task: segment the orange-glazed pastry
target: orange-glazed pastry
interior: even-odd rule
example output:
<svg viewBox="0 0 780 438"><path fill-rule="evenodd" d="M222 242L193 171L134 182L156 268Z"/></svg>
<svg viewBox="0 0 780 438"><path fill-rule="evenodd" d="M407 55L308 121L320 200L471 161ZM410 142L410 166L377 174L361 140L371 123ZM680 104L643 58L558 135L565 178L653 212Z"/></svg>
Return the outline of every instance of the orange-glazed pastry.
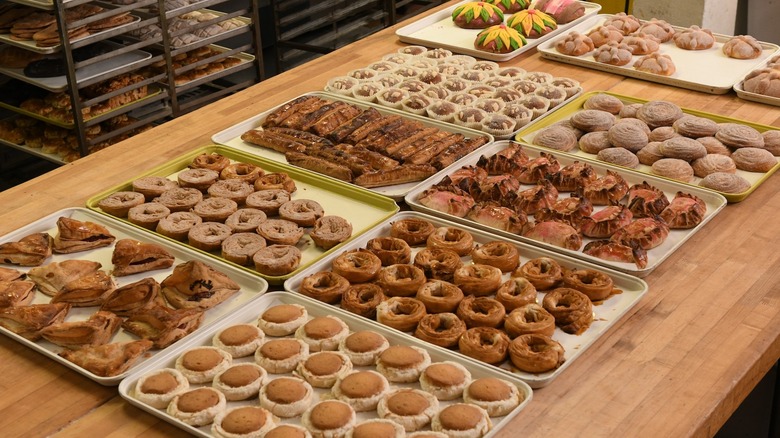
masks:
<svg viewBox="0 0 780 438"><path fill-rule="evenodd" d="M560 327L564 332L571 334L579 334L586 330L591 324L593 320L593 316L592 303L588 296L578 290L567 287L561 287L548 292L543 299L543 308L552 314L555 319L556 325Z"/></svg>

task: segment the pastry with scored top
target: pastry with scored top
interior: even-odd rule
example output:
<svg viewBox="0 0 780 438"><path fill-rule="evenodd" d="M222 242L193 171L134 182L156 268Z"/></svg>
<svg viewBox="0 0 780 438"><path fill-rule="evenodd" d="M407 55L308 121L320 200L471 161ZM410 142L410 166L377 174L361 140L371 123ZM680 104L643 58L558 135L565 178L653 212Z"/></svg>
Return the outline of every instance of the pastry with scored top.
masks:
<svg viewBox="0 0 780 438"><path fill-rule="evenodd" d="M194 260L176 266L172 274L161 282L163 296L174 308L197 308L203 310L210 308L220 303L236 293L240 290L240 286L225 274L202 262Z"/></svg>
<svg viewBox="0 0 780 438"><path fill-rule="evenodd" d="M71 304L61 303L48 304L34 304L26 306L22 306L8 307L0 310L0 326L1 326L29 340L34 341L41 339L41 330L50 325L64 321L65 318L71 308Z"/></svg>
<svg viewBox="0 0 780 438"><path fill-rule="evenodd" d="M116 244L112 256L112 262L114 266L113 273L116 276L124 276L152 270L168 268L173 265L175 258L167 250L156 244L142 242L132 239L120 239Z"/></svg>
<svg viewBox="0 0 780 438"><path fill-rule="evenodd" d="M103 377L111 377L119 375L126 371L145 353L152 347L152 342L147 340L133 341L92 346L85 347L77 350L64 350L59 353L60 356L96 375Z"/></svg>
<svg viewBox="0 0 780 438"><path fill-rule="evenodd" d="M0 244L0 262L13 264L23 266L40 266L52 253L53 243L53 239L48 233L34 233L23 237L17 241L7 242Z"/></svg>

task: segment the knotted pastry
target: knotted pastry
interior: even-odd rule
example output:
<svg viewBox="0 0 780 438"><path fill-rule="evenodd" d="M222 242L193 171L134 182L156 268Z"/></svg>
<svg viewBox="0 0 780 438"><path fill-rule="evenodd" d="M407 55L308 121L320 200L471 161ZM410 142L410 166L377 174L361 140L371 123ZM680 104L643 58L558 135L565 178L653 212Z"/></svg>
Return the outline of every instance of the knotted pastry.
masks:
<svg viewBox="0 0 780 438"><path fill-rule="evenodd" d="M676 70L676 67L671 57L668 55L657 52L653 52L638 59L633 65L636 70L639 71L666 76L670 76L674 74Z"/></svg>
<svg viewBox="0 0 780 438"><path fill-rule="evenodd" d="M502 363L506 358L510 340L506 333L498 329L490 327L475 327L467 330L460 338L458 344L459 350L462 354L489 364L496 365Z"/></svg>
<svg viewBox="0 0 780 438"><path fill-rule="evenodd" d="M342 217L333 215L327 215L318 219L314 224L314 229L308 234L316 246L327 250L352 237L353 226L347 220Z"/></svg>
<svg viewBox="0 0 780 438"><path fill-rule="evenodd" d="M166 347L196 330L203 320L204 314L202 310L194 308L173 309L164 305L153 305L153 306L141 309L131 314L121 325L124 330L153 343L154 347L161 349Z"/></svg>
<svg viewBox="0 0 780 438"><path fill-rule="evenodd" d="M254 265L256 270L262 274L274 276L286 275L296 270L300 265L302 255L300 250L296 247L291 245L286 245L274 244L266 247L256 252L253 256Z"/></svg>
<svg viewBox="0 0 780 438"><path fill-rule="evenodd" d="M507 334L512 338L525 334L540 334L551 337L555 330L555 320L552 314L551 314L540 305L535 302L517 308L513 310L508 314L504 323L504 328Z"/></svg>
<svg viewBox="0 0 780 438"><path fill-rule="evenodd" d="M122 322L120 317L111 312L103 311L98 311L90 316L87 320L80 321L62 322L49 325L41 330L40 334L46 340L60 346L72 349L76 349L86 346L93 346L105 344L111 339L118 330Z"/></svg>
<svg viewBox="0 0 780 438"><path fill-rule="evenodd" d="M704 29L695 25L693 25L688 28L675 33L673 39L676 46L682 49L689 50L705 50L713 47L715 40L710 29Z"/></svg>
<svg viewBox="0 0 780 438"><path fill-rule="evenodd" d="M463 320L467 327L471 328L476 327L493 327L497 328L502 325L506 312L504 306L495 299L483 296L481 297L476 297L472 295L467 295L460 303L456 311L457 316Z"/></svg>
<svg viewBox="0 0 780 438"><path fill-rule="evenodd" d="M329 304L334 304L339 302L347 291L350 285L347 279L335 272L326 271L322 271L310 275L304 278L299 289L300 293L307 296Z"/></svg>
<svg viewBox="0 0 780 438"><path fill-rule="evenodd" d="M17 306L0 309L0 325L14 333L31 341L36 341L41 339L41 330L52 324L63 322L72 306L66 303L50 303L48 304L34 304L26 306Z"/></svg>
<svg viewBox="0 0 780 438"><path fill-rule="evenodd" d="M614 282L610 276L602 272L590 269L571 269L564 272L563 282L564 286L575 289L585 294L593 301L598 301L603 300L615 293Z"/></svg>
<svg viewBox="0 0 780 438"><path fill-rule="evenodd" d="M548 257L539 257L528 261L512 273L512 277L520 276L529 280L536 289L542 291L550 289L558 285L562 280L563 273L562 268L558 262Z"/></svg>
<svg viewBox="0 0 780 438"><path fill-rule="evenodd" d="M465 256L469 254L473 248L474 244L473 237L468 231L454 227L439 227L427 238L427 247L433 249L448 249L453 251L460 256Z"/></svg>
<svg viewBox="0 0 780 438"><path fill-rule="evenodd" d="M118 277L159 269L164 269L173 265L175 258L167 250L156 244L142 242L132 239L120 239L116 244L112 254L113 274Z"/></svg>
<svg viewBox="0 0 780 438"><path fill-rule="evenodd" d="M52 253L53 239L48 233L34 233L23 237L19 240L14 242L7 242L0 244L0 261L7 263L23 266L40 266Z"/></svg>
<svg viewBox="0 0 780 438"><path fill-rule="evenodd" d="M533 284L525 277L516 276L510 278L501 285L496 293L496 300L503 305L506 311L510 312L515 309L523 306L527 304L536 302L537 292Z"/></svg>
<svg viewBox="0 0 780 438"><path fill-rule="evenodd" d="M564 350L560 343L545 335L539 334L525 334L517 337L512 341L509 347L509 354L512 364L517 368L522 371L533 373L541 373L553 370L559 367L565 361L564 354Z"/></svg>
<svg viewBox="0 0 780 438"><path fill-rule="evenodd" d="M407 264L411 262L411 248L407 242L402 239L393 237L377 237L369 240L366 245L366 249L377 255L381 261L383 266L387 266L397 264Z"/></svg>
<svg viewBox="0 0 780 438"><path fill-rule="evenodd" d="M510 272L517 268L519 264L519 251L515 246L503 241L496 240L485 243L474 248L471 253L472 260L475 263L493 266L499 269L503 272Z"/></svg>
<svg viewBox="0 0 780 438"><path fill-rule="evenodd" d="M426 314L426 309L422 302L414 298L408 297L391 297L377 306L377 321L383 324L404 332L410 332L415 330L419 322Z"/></svg>
<svg viewBox="0 0 780 438"><path fill-rule="evenodd" d="M455 313L443 312L444 313L427 314L420 320L414 333L415 337L427 342L446 348L452 348L458 345L458 342L462 334L467 330L467 326Z"/></svg>
<svg viewBox="0 0 780 438"><path fill-rule="evenodd" d="M88 273L66 283L52 298L51 303L62 302L67 302L77 307L100 306L115 288L116 284L113 278L107 272L100 270Z"/></svg>
<svg viewBox="0 0 780 438"><path fill-rule="evenodd" d="M105 377L111 377L123 374L126 371L145 353L152 347L152 342L147 340L141 340L127 342L106 344L102 345L85 347L77 350L64 350L58 354L69 361L98 376Z"/></svg>
<svg viewBox="0 0 780 438"><path fill-rule="evenodd" d="M420 287L417 292L416 298L424 304L428 313L454 312L458 306L464 295L460 288L453 284L443 280L432 279Z"/></svg>
<svg viewBox="0 0 780 438"><path fill-rule="evenodd" d="M500 269L489 265L475 263L475 264L461 266L455 270L453 277L453 283L459 287L465 295L484 296L495 293L501 284L501 279L502 273Z"/></svg>
<svg viewBox="0 0 780 438"><path fill-rule="evenodd" d="M161 288L159 284L154 278L148 277L133 283L127 284L112 291L101 306L101 310L112 312L120 316L126 317L138 311L159 305L165 305L160 294Z"/></svg>
<svg viewBox="0 0 780 438"><path fill-rule="evenodd" d="M557 51L563 54L573 56L580 56L594 50L595 46L591 38L576 31L572 31L563 38L558 40L555 44L555 47Z"/></svg>
<svg viewBox="0 0 780 438"><path fill-rule="evenodd" d="M377 313L377 306L386 299L382 289L377 283L360 283L359 284L351 285L344 291L341 297L341 306L343 309L370 319L376 319Z"/></svg>
<svg viewBox="0 0 780 438"><path fill-rule="evenodd" d="M0 308L29 305L35 297L35 282L23 280L10 281L0 280Z"/></svg>
<svg viewBox="0 0 780 438"><path fill-rule="evenodd" d="M362 283L371 281L375 279L382 268L381 261L377 256L368 250L359 249L342 253L333 260L332 265L333 271L345 278L351 283Z"/></svg>
<svg viewBox="0 0 780 438"><path fill-rule="evenodd" d="M583 332L589 327L593 320L593 316L592 303L588 296L578 290L566 287L560 287L548 292L545 296L542 304L545 310L552 314L555 319L556 325L560 327L564 332L577 335Z"/></svg>
<svg viewBox="0 0 780 438"><path fill-rule="evenodd" d="M206 310L220 303L240 290L240 286L223 273L200 261L194 260L176 266L171 274L161 282L163 296L174 308L194 308Z"/></svg>
<svg viewBox="0 0 780 438"><path fill-rule="evenodd" d="M400 296L408 297L416 295L417 291L426 281L426 277L424 271L420 268L416 266L408 264L394 264L381 269L377 277L376 282L381 287L386 295L391 297Z"/></svg>

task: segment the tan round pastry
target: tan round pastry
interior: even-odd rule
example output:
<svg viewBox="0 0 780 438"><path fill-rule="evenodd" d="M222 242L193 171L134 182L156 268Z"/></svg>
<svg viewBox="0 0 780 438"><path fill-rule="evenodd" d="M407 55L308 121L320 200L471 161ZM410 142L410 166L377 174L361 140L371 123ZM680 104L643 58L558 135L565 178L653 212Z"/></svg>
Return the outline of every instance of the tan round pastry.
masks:
<svg viewBox="0 0 780 438"><path fill-rule="evenodd" d="M762 148L744 147L738 149L732 153L731 157L736 165L737 169L753 172L767 172L769 171L778 164L777 158L770 152Z"/></svg>
<svg viewBox="0 0 780 438"><path fill-rule="evenodd" d="M184 170L177 175L177 179L180 187L193 188L204 192L219 179L219 172L210 169L202 168L192 168Z"/></svg>
<svg viewBox="0 0 780 438"><path fill-rule="evenodd" d="M750 182L741 176L735 174L729 173L716 172L708 175L701 180L699 184L700 186L712 189L720 192L729 193L743 193L750 189L752 185Z"/></svg>
<svg viewBox="0 0 780 438"><path fill-rule="evenodd" d="M388 381L383 375L376 371L372 370L360 370L352 372L337 380L333 387L332 391L335 398L349 404L356 412L365 412L375 410L378 404L390 388Z"/></svg>
<svg viewBox="0 0 780 438"><path fill-rule="evenodd" d="M673 158L663 158L653 163L651 167L652 173L669 178L685 182L690 182L694 176L694 171L690 164L684 160Z"/></svg>
<svg viewBox="0 0 780 438"><path fill-rule="evenodd" d="M339 216L331 215L326 215L316 220L313 230L308 234L316 246L327 250L349 239L352 235L353 228L351 224L345 219Z"/></svg>
<svg viewBox="0 0 780 438"><path fill-rule="evenodd" d="M585 109L574 114L570 119L572 125L576 128L587 132L600 131L608 131L615 121L616 120L614 115L606 111Z"/></svg>
<svg viewBox="0 0 780 438"><path fill-rule="evenodd" d="M458 345L460 352L465 355L489 364L496 365L502 363L506 358L510 340L506 333L498 329L490 327L475 327L469 329L460 337Z"/></svg>
<svg viewBox="0 0 780 438"><path fill-rule="evenodd" d="M220 178L223 180L229 180L231 179L240 180L249 184L253 184L256 179L264 174L264 171L258 166L248 163L232 163L225 167L220 172Z"/></svg>
<svg viewBox="0 0 780 438"><path fill-rule="evenodd" d="M365 366L374 364L377 356L384 350L389 347L389 343L384 336L374 331L368 330L365 330L352 333L340 341L338 349L347 355L355 366Z"/></svg>
<svg viewBox="0 0 780 438"><path fill-rule="evenodd" d="M665 76L672 76L676 71L676 67L672 59L669 55L655 52L641 57L633 64L634 68L638 71Z"/></svg>
<svg viewBox="0 0 780 438"><path fill-rule="evenodd" d="M471 381L471 373L464 366L459 363L451 361L445 361L441 362L433 363L426 368L421 375L419 381L422 389L432 394L439 400L453 400L461 397L465 388Z"/></svg>
<svg viewBox="0 0 780 438"><path fill-rule="evenodd" d="M424 304L428 313L454 312L464 295L461 289L455 285L446 281L433 279L427 282L417 290L416 298Z"/></svg>
<svg viewBox="0 0 780 438"><path fill-rule="evenodd" d="M450 249L430 248L425 248L417 253L414 258L414 265L422 269L427 278L448 281L453 280L455 271L463 264L459 254Z"/></svg>
<svg viewBox="0 0 780 438"><path fill-rule="evenodd" d="M370 319L376 319L377 311L377 306L386 299L384 292L382 287L375 283L360 283L353 285L349 285L340 298L342 309Z"/></svg>
<svg viewBox="0 0 780 438"><path fill-rule="evenodd" d="M634 153L646 146L649 141L648 134L649 130L645 124L637 119L621 119L624 120L633 120L639 123L623 121L616 123L608 130L608 137L612 145L618 148L622 148Z"/></svg>
<svg viewBox="0 0 780 438"><path fill-rule="evenodd" d="M284 339L268 339L255 351L255 362L272 374L280 374L289 373L297 367L298 363L305 359L309 353L309 345L299 339L282 338Z"/></svg>
<svg viewBox="0 0 780 438"><path fill-rule="evenodd" d="M442 313L427 314L420 320L414 333L415 337L427 342L446 348L451 348L456 347L462 334L467 330L467 326L460 317L453 313L446 312Z"/></svg>
<svg viewBox="0 0 780 438"><path fill-rule="evenodd" d="M633 57L630 47L622 42L611 41L599 47L593 54L594 60L601 63L617 66L623 66L628 64L632 61Z"/></svg>
<svg viewBox="0 0 780 438"><path fill-rule="evenodd" d="M456 403L446 407L436 414L432 421L431 426L434 431L441 432L452 438L478 438L487 434L493 428L492 423L486 411L478 406L466 403Z"/></svg>
<svg viewBox="0 0 780 438"><path fill-rule="evenodd" d="M315 222L324 215L324 211L321 205L316 201L308 199L298 199L288 201L281 205L278 212L280 217L293 222L302 227L310 227L314 226Z"/></svg>
<svg viewBox="0 0 780 438"><path fill-rule="evenodd" d="M672 126L675 121L684 115L681 108L677 105L671 102L660 100L654 100L646 103L637 111L636 117L646 123L652 129L664 126Z"/></svg>
<svg viewBox="0 0 780 438"><path fill-rule="evenodd" d="M695 176L702 178L712 173L718 172L735 173L737 168L733 159L729 156L717 154L708 154L705 156L695 160L691 163Z"/></svg>
<svg viewBox="0 0 780 438"><path fill-rule="evenodd" d="M636 168L639 164L639 159L634 153L627 149L620 147L614 147L612 148L604 149L598 152L597 157L600 161L606 162L629 168Z"/></svg>
<svg viewBox="0 0 780 438"><path fill-rule="evenodd" d="M654 36L662 43L672 40L675 33L675 29L667 21L653 18L651 20L643 22L637 31Z"/></svg>
<svg viewBox="0 0 780 438"><path fill-rule="evenodd" d="M657 141L651 141L644 147L637 152L636 155L640 163L650 166L655 162L665 157L661 152L660 147L662 143Z"/></svg>
<svg viewBox="0 0 780 438"><path fill-rule="evenodd" d="M176 212L170 214L159 220L155 229L156 232L179 241L184 241L187 237L190 229L194 226L202 223L202 218L194 213L190 212Z"/></svg>
<svg viewBox="0 0 780 438"><path fill-rule="evenodd" d="M321 351L312 354L298 364L297 370L297 374L302 377L314 387L319 388L329 388L333 386L337 379L341 378L352 371L352 362L346 354L336 351Z"/></svg>
<svg viewBox="0 0 780 438"><path fill-rule="evenodd" d="M772 97L780 97L780 69L778 69L779 64L775 64L773 67L754 70L746 75L742 83L742 87L744 91Z"/></svg>
<svg viewBox="0 0 780 438"><path fill-rule="evenodd" d="M405 240L394 237L377 237L369 240L366 245L366 249L378 256L383 266L387 266L397 264L407 264L411 262L411 248Z"/></svg>
<svg viewBox="0 0 780 438"><path fill-rule="evenodd" d="M162 409L166 407L174 397L188 390L190 385L188 380L179 370L172 368L164 368L152 371L142 376L136 383L133 395L137 400L148 405L158 409Z"/></svg>
<svg viewBox="0 0 780 438"><path fill-rule="evenodd" d="M708 137L714 136L719 129L719 124L710 119L691 115L685 115L675 121L672 125L676 132L684 136L693 138Z"/></svg>
<svg viewBox="0 0 780 438"><path fill-rule="evenodd" d="M560 39L554 44L557 51L563 54L573 56L580 56L594 50L595 46L591 38L576 31L573 31L568 33L565 37Z"/></svg>
<svg viewBox="0 0 780 438"><path fill-rule="evenodd" d="M768 150L775 156L780 156L780 130L769 130L762 133L762 135L764 138L764 149Z"/></svg>
<svg viewBox="0 0 780 438"><path fill-rule="evenodd" d="M454 227L439 227L427 238L427 247L433 249L448 249L453 251L460 256L465 256L469 254L473 248L474 244L473 236L468 231Z"/></svg>
<svg viewBox="0 0 780 438"><path fill-rule="evenodd" d="M624 106L623 102L618 98L612 95L604 93L598 93L588 98L583 104L584 109L602 110L610 113L616 115L620 113Z"/></svg>
<svg viewBox="0 0 780 438"><path fill-rule="evenodd" d="M254 363L248 362L242 363L234 364L214 377L212 384L213 387L223 393L227 401L246 400L257 396L262 385L264 384L267 377L267 373L265 369Z"/></svg>
<svg viewBox="0 0 780 438"><path fill-rule="evenodd" d="M482 296L490 295L496 292L502 283L502 273L500 269L489 265L475 263L470 265L464 265L455 270L453 279L453 283L461 289L463 293L467 295Z"/></svg>
<svg viewBox="0 0 780 438"><path fill-rule="evenodd" d="M228 217L237 211L238 205L236 201L227 198L219 197L210 197L212 198L207 198L196 204L191 211L202 218L204 222L217 222L224 223Z"/></svg>
<svg viewBox="0 0 780 438"><path fill-rule="evenodd" d="M111 194L99 201L98 206L101 210L110 215L122 218L127 217L129 211L132 207L143 204L146 201L144 195L140 193L131 191L120 191Z"/></svg>
<svg viewBox="0 0 780 438"><path fill-rule="evenodd" d="M216 182L207 188L207 192L211 197L226 198L234 201L238 204L244 204L249 196L254 192L253 186L249 183L241 179L224 179Z"/></svg>
<svg viewBox="0 0 780 438"><path fill-rule="evenodd" d="M376 279L376 283L381 287L385 295L389 297L410 297L416 295L418 290L426 281L426 277L424 271L420 268L413 265L400 263L384 267L380 271Z"/></svg>
<svg viewBox="0 0 780 438"><path fill-rule="evenodd" d="M347 438L404 438L406 435L403 426L391 420L381 419L371 419L363 421L357 425L347 434Z"/></svg>
<svg viewBox="0 0 780 438"><path fill-rule="evenodd" d="M305 233L305 229L300 226L296 223L285 219L268 219L260 223L257 229L257 233L264 238L269 244L276 245L296 245Z"/></svg>
<svg viewBox="0 0 780 438"><path fill-rule="evenodd" d="M676 46L682 49L689 50L705 50L713 47L715 40L710 29L703 29L695 25L693 25L688 28L677 32L673 35L673 40Z"/></svg>
<svg viewBox="0 0 780 438"><path fill-rule="evenodd" d="M129 222L147 229L155 230L160 221L171 213L169 209L163 205L155 202L148 202L131 207L128 211L127 217Z"/></svg>
<svg viewBox="0 0 780 438"><path fill-rule="evenodd" d="M340 438L345 437L349 430L353 428L356 422L356 415L355 411L348 403L338 400L327 400L319 402L307 410L302 414L301 423L311 432L313 437L318 438Z"/></svg>
<svg viewBox="0 0 780 438"><path fill-rule="evenodd" d="M751 126L740 123L720 123L718 131L714 134L715 138L721 141L725 145L732 148L742 148L747 147L760 148L764 148L764 137L760 132Z"/></svg>
<svg viewBox="0 0 780 438"><path fill-rule="evenodd" d="M212 345L228 352L232 358L238 358L253 355L257 348L261 345L264 340L264 333L257 325L249 324L236 324L225 328L217 332L212 338Z"/></svg>
<svg viewBox="0 0 780 438"><path fill-rule="evenodd" d="M166 191L178 187L177 182L160 176L148 176L146 177L142 177L137 179L132 182L133 191L143 194L146 200L149 201L159 196Z"/></svg>
<svg viewBox="0 0 780 438"><path fill-rule="evenodd" d="M311 433L302 426L295 424L279 424L267 432L264 436L264 438L312 438Z"/></svg>
<svg viewBox="0 0 780 438"><path fill-rule="evenodd" d="M295 333L296 338L302 340L309 346L309 350L313 352L324 351L333 351L337 349L341 340L349 335L349 328L345 322L339 318L331 315L326 315L313 318L298 328Z"/></svg>
<svg viewBox="0 0 780 438"><path fill-rule="evenodd" d="M203 153L195 157L195 158L189 166L191 168L203 168L213 170L219 172L230 164L230 160L226 157L218 153L214 152L212 153Z"/></svg>
<svg viewBox="0 0 780 438"><path fill-rule="evenodd" d="M258 177L254 182L255 191L278 189L283 190L291 194L295 192L297 189L295 182L287 173L280 172L276 173L267 173Z"/></svg>
<svg viewBox="0 0 780 438"><path fill-rule="evenodd" d="M267 432L274 428L276 424L272 413L261 407L255 406L235 406L217 415L214 420L211 431L214 436L218 438L259 438L265 436Z"/></svg>
<svg viewBox="0 0 780 438"><path fill-rule="evenodd" d="M544 291L552 288L558 285L562 280L563 272L559 263L553 259L548 257L539 257L528 261L512 273L512 277L521 276L529 280L537 290Z"/></svg>
<svg viewBox="0 0 780 438"><path fill-rule="evenodd" d="M661 142L682 135L677 133L673 126L662 126L654 129L651 132L648 136L648 140L652 142Z"/></svg>
<svg viewBox="0 0 780 438"><path fill-rule="evenodd" d="M224 395L216 389L209 387L200 387L202 388L191 389L174 397L167 407L166 412L173 417L189 425L197 427L204 426L213 422L215 417L220 413L226 409L226 400Z"/></svg>
<svg viewBox="0 0 780 438"><path fill-rule="evenodd" d="M623 34L620 30L610 26L598 26L586 34L591 40L596 48L601 47L601 46L610 42L620 42L623 38Z"/></svg>
<svg viewBox="0 0 780 438"><path fill-rule="evenodd" d="M518 276L510 278L501 285L496 293L496 300L505 307L506 312L510 312L515 309L523 306L527 304L536 302L537 292L531 281L524 277Z"/></svg>
<svg viewBox="0 0 780 438"><path fill-rule="evenodd" d="M687 161L689 162L707 155L706 148L699 142L693 139L685 137L674 137L662 142L660 146L660 152L667 158L675 158Z"/></svg>
<svg viewBox="0 0 780 438"><path fill-rule="evenodd" d="M398 383L410 383L419 380L420 375L425 368L431 363L431 359L427 351L419 347L404 345L393 345L381 352L376 359L376 370L386 377L388 381Z"/></svg>
<svg viewBox="0 0 780 438"><path fill-rule="evenodd" d="M240 265L249 265L253 264L253 255L258 251L266 247L266 243L264 238L254 233L246 233L240 233L232 234L222 241L221 248L221 256L227 260Z"/></svg>
<svg viewBox="0 0 780 438"><path fill-rule="evenodd" d="M190 349L181 354L177 359L175 363L175 368L181 372L187 379L192 384L211 382L215 376L229 367L232 363L232 356L227 352L216 347L206 346L201 346Z"/></svg>
<svg viewBox="0 0 780 438"><path fill-rule="evenodd" d="M539 304L534 302L515 309L508 314L505 323L504 328L507 334L512 338L525 334L533 333L546 335L552 337L555 330L555 320L553 316Z"/></svg>
<svg viewBox="0 0 780 438"><path fill-rule="evenodd" d="M261 387L259 394L259 405L278 417L287 418L292 418L301 415L310 405L314 396L314 392L310 384L302 379L295 377L281 376L271 380L266 384Z"/></svg>
<svg viewBox="0 0 780 438"><path fill-rule="evenodd" d="M245 203L247 207L259 209L266 213L269 216L278 216L279 208L286 202L290 201L290 193L281 189L270 189L266 190L256 191L246 197Z"/></svg>
<svg viewBox="0 0 780 438"><path fill-rule="evenodd" d="M731 38L722 45L722 52L730 58L741 59L753 59L757 58L762 54L763 50L760 42L750 35L738 35Z"/></svg>
<svg viewBox="0 0 780 438"><path fill-rule="evenodd" d="M633 103L631 104L624 104L624 105L619 114L618 114L620 118L636 118L636 114L638 110L642 107L642 103Z"/></svg>
<svg viewBox="0 0 780 438"><path fill-rule="evenodd" d="M652 35L639 32L637 32L626 35L620 43L629 47L633 55L647 55L660 49L660 41Z"/></svg>
<svg viewBox="0 0 780 438"><path fill-rule="evenodd" d="M590 269L579 268L575 269L566 270L563 277L563 282L564 286L575 289L585 294L592 301L597 301L606 299L614 293L614 282L610 276L602 272Z"/></svg>
<svg viewBox="0 0 780 438"><path fill-rule="evenodd" d="M260 223L267 219L267 215L262 210L251 208L241 208L232 214L225 220L225 224L229 226L234 233L240 233L255 232Z"/></svg>
<svg viewBox="0 0 780 438"><path fill-rule="evenodd" d="M378 275L382 267L381 260L374 254L368 250L358 249L359 250L346 251L337 256L332 263L332 271L347 279L351 283L362 283L374 280Z"/></svg>
<svg viewBox="0 0 780 438"><path fill-rule="evenodd" d="M597 154L602 150L607 149L612 147L609 137L608 131L596 131L583 134L578 141L579 149L586 153Z"/></svg>
<svg viewBox="0 0 780 438"><path fill-rule="evenodd" d="M575 289L567 287L559 287L547 293L544 298L542 304L545 309L552 314L555 319L557 325L565 332L571 334L580 334L588 328L593 320L592 302L587 295Z"/></svg>
<svg viewBox="0 0 780 438"><path fill-rule="evenodd" d="M189 245L204 251L215 251L221 248L222 244L227 238L231 236L231 230L227 225L217 222L203 222L193 226L189 231L187 237Z"/></svg>
<svg viewBox="0 0 780 438"><path fill-rule="evenodd" d="M304 295L329 304L334 304L339 302L350 286L349 280L336 273L329 271L320 271L305 277L302 281L298 292Z"/></svg>
<svg viewBox="0 0 780 438"><path fill-rule="evenodd" d="M550 371L559 367L565 361L564 350L560 343L545 335L539 334L524 334L515 338L511 343L509 349L510 360L515 367L522 371L533 373L541 373Z"/></svg>
<svg viewBox="0 0 780 438"><path fill-rule="evenodd" d="M286 336L293 333L308 320L308 312L304 306L297 304L279 304L265 310L258 319L257 324L260 329L268 336Z"/></svg>
<svg viewBox="0 0 780 438"><path fill-rule="evenodd" d="M498 417L506 415L518 406L523 401L525 397L515 385L503 379L492 377L484 377L471 381L464 390L463 397L465 402L478 406L485 410L490 417Z"/></svg>
<svg viewBox="0 0 780 438"><path fill-rule="evenodd" d="M562 151L572 151L577 145L577 138L573 131L560 125L551 125L540 130L534 135L533 144L539 146Z"/></svg>
<svg viewBox="0 0 780 438"><path fill-rule="evenodd" d="M377 413L380 418L389 419L402 425L407 432L417 431L430 423L432 419L439 409L439 401L431 394L422 390L409 388L399 388L387 394L382 398L377 406Z"/></svg>
<svg viewBox="0 0 780 438"><path fill-rule="evenodd" d="M396 297L391 297L377 305L376 311L377 313L376 318L378 322L401 331L409 332L414 331L420 321L426 314L426 310L424 304L415 298L398 296Z"/></svg>

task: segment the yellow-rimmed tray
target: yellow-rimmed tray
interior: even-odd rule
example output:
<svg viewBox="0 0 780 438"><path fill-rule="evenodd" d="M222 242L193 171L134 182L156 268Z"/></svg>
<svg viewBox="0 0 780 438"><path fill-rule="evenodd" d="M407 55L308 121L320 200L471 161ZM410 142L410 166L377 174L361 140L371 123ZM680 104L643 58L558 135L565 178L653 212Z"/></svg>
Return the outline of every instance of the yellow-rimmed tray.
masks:
<svg viewBox="0 0 780 438"><path fill-rule="evenodd" d="M241 286L241 290L225 301L205 311L203 320L196 334L239 309L243 308L266 292L268 285L266 281L244 271L162 238L143 231L136 227L84 208L73 208L58 211L42 218L32 221L26 226L0 237L0 243L13 242L33 233L45 232L54 237L57 233L57 221L61 216L83 221L88 221L105 226L117 240L126 238L159 245L176 258L172 268L161 269L114 278L119 287L150 277L160 282L172 273L175 266L188 261L196 260L207 264L225 274ZM162 350L152 349L144 355L126 372L113 376L99 376L57 355L63 348L44 340L34 342L24 338L1 326L1 333L55 361L103 385L117 385L126 376L169 348L174 348L189 337L183 338ZM102 264L101 269L109 272L113 269L112 256L115 244L105 247L68 254L53 254L42 265L69 260L91 260ZM94 307L73 307L68 313L65 322L85 320L100 308ZM124 342L140 339L120 328L118 332L111 338L110 342ZM52 298L36 290L32 304L40 304L49 303ZM26 272L32 268L0 263L2 267Z"/></svg>
<svg viewBox="0 0 780 438"><path fill-rule="evenodd" d="M724 94L729 92L734 84L741 80L744 75L780 50L780 46L771 43L761 42L762 52L757 58L744 60L731 58L722 53L722 46L731 36L714 33L715 43L712 48L705 50L686 50L678 48L673 41L661 43L659 53L669 55L677 69L671 76L666 76L639 71L633 67L634 62L639 59L640 55L634 55L631 62L623 66L615 66L595 61L592 51L580 56L565 55L557 51L555 47L556 42L564 38L571 32L578 32L584 35L614 15L601 14L589 17L556 38L550 39L539 45L537 49L542 57L579 66L640 79L713 94ZM686 27L673 26L678 32Z"/></svg>
<svg viewBox="0 0 780 438"><path fill-rule="evenodd" d="M326 215L336 215L344 217L353 225L352 239L370 229L397 211L399 207L392 199L373 193L364 189L329 178L320 176L311 172L261 157L251 155L229 147L214 145L194 150L140 175L136 178L148 176L162 176L175 180L178 173L187 168L194 158L203 153L218 153L228 158L233 162L249 163L258 166L266 172L286 172L296 184L297 190L292 195L292 199L314 199L321 205ZM339 246L326 250L316 246L307 233L296 245L301 251L301 263L292 273L284 275L264 275L251 268L224 261L238 268L263 278L273 284L280 284L287 278L326 255L338 250ZM91 197L86 203L89 208L102 212L98 205L99 201L117 191L132 191L132 180L110 188ZM186 243L168 239L178 244L220 260L224 260L219 253L205 252L190 246ZM153 230L144 231L154 234Z"/></svg>
<svg viewBox="0 0 780 438"><path fill-rule="evenodd" d="M452 16L453 10L458 7L461 3L452 6L417 20L398 29L396 33L400 41L407 43L447 49L454 52L494 61L506 61L532 49L538 45L565 32L582 21L598 13L601 9L601 4L589 2L579 1L586 8L583 16L571 22L559 25L555 30L539 38L527 38L527 44L508 53L496 53L479 50L473 46L478 33L483 29L466 29L458 27L453 23ZM513 14L506 13L505 20Z"/></svg>
<svg viewBox="0 0 780 438"><path fill-rule="evenodd" d="M517 133L515 137L516 141L526 144L533 144L533 139L537 132L549 126L569 118L575 113L581 109L585 101L597 94L607 94L618 98L626 104L647 103L649 100L607 92L593 91L582 95L539 123ZM751 185L749 189L740 193L717 192L724 196L730 202L738 202L743 200L751 193L780 167L780 157L777 165L767 172L749 172L741 170L736 171L737 175L744 177ZM682 107L683 113L709 119L719 123L737 123L747 125L761 132L778 129L771 126L758 124L746 121ZM586 153L576 148L570 152L552 151L557 155L565 155L602 163L595 154ZM631 171L654 176L658 178L665 178L652 173L651 167L640 163L636 169L623 168ZM669 180L689 187L699 187L700 178L695 176L691 182L683 182L675 180Z"/></svg>

